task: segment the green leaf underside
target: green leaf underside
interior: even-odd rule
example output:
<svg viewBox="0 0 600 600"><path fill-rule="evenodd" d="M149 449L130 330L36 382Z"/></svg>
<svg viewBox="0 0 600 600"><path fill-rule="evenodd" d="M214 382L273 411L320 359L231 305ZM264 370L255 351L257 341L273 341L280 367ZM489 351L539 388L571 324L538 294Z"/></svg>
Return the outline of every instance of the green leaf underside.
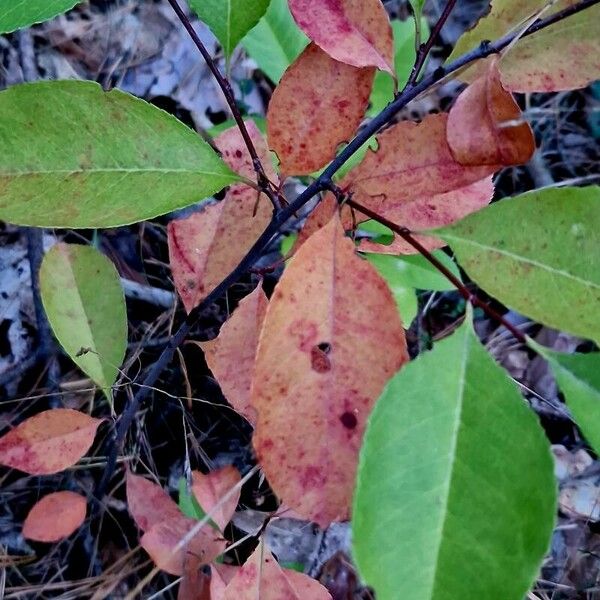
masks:
<svg viewBox="0 0 600 600"><path fill-rule="evenodd" d="M578 354L567 354L555 352L540 346L533 342L529 342L549 363L558 385L564 395L566 403L570 410L577 424L596 453L600 453L600 353Z"/></svg>
<svg viewBox="0 0 600 600"><path fill-rule="evenodd" d="M127 343L127 322L125 301L118 273L112 262L93 247L63 243L55 245L45 256L40 271L40 285L43 305L55 336L69 357L110 397L110 388L116 380L125 354Z"/></svg>
<svg viewBox="0 0 600 600"><path fill-rule="evenodd" d="M258 22L268 8L269 0L190 0L190 6L202 21L206 23L222 45L226 57L230 57L233 51L240 41Z"/></svg>
<svg viewBox="0 0 600 600"><path fill-rule="evenodd" d="M300 54L308 43L308 39L295 23L288 7L287 0L273 0L264 16L252 30L242 39L242 44L249 56L256 62L258 66L274 83L278 83L285 71Z"/></svg>
<svg viewBox="0 0 600 600"><path fill-rule="evenodd" d="M548 444L536 419L504 372L488 355L468 324L402 369L387 385L371 416L361 451L353 512L353 549L361 575L375 588L378 600L406 598L413 600L521 600L534 579L549 542L554 522L556 495L552 460Z"/></svg>
<svg viewBox="0 0 600 600"><path fill-rule="evenodd" d="M455 253L460 264L479 286L506 305L537 321L572 334L600 341L600 320L597 315L600 299L600 187L592 186L583 188L558 188L541 190L498 202L449 227L438 229L435 233L447 241Z"/></svg>
<svg viewBox="0 0 600 600"><path fill-rule="evenodd" d="M69 10L81 1L79 0L0 0L0 33L8 33L27 26L45 21Z"/></svg>
<svg viewBox="0 0 600 600"><path fill-rule="evenodd" d="M20 225L48 227L114 227L148 219L182 208L216 192L240 178L233 173L201 137L164 111L121 91L104 92L97 83L80 81L55 81L18 85L0 93L0 219Z"/></svg>

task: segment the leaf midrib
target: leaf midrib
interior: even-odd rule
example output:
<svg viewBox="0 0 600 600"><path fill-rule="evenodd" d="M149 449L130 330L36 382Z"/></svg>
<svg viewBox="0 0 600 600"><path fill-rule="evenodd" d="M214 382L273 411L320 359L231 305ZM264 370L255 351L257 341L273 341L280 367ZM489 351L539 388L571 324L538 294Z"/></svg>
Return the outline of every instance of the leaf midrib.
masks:
<svg viewBox="0 0 600 600"><path fill-rule="evenodd" d="M555 275L559 275L577 282L587 287L593 287L600 290L600 284L580 277L563 270L554 268L530 258L525 257L496 247L490 246L462 237L455 236L448 234L444 230L440 230L440 235L448 241L454 241L472 246L489 252L493 252L514 260L520 262L536 267L549 273Z"/></svg>

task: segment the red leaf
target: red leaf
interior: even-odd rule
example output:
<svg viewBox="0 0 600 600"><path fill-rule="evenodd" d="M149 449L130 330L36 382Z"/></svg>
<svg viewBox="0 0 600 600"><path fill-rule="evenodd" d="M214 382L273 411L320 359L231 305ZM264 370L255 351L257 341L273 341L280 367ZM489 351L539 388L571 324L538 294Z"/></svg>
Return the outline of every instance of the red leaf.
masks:
<svg viewBox="0 0 600 600"><path fill-rule="evenodd" d="M58 408L42 412L24 421L0 439L0 464L23 471L32 475L42 475L60 472L76 463L92 445L97 429L103 420L93 418L79 411L63 408Z"/></svg>
<svg viewBox="0 0 600 600"><path fill-rule="evenodd" d="M184 558L184 575L178 589L177 600L214 600L210 590L211 580L211 576L205 572L203 566L193 556L189 555Z"/></svg>
<svg viewBox="0 0 600 600"><path fill-rule="evenodd" d="M447 138L454 158L463 165L516 165L526 163L531 157L535 149L535 140L529 124L523 121L521 110L511 94L502 85L498 68L498 60L495 56L489 62L483 74L464 90L450 111L447 126Z"/></svg>
<svg viewBox="0 0 600 600"><path fill-rule="evenodd" d="M237 570L236 574L230 581L221 597L213 598L213 600L274 600L331 600L331 595L321 584L308 576L294 571L281 568L266 546L261 542L243 566Z"/></svg>
<svg viewBox="0 0 600 600"><path fill-rule="evenodd" d="M224 199L187 218L173 221L168 225L169 256L174 282L188 313L203 300L236 266L268 224L272 214L272 206L266 197L262 195L257 205L258 194L255 189L245 184L236 184L229 189ZM251 159L237 126L221 134L215 141L222 152L224 161L236 172L251 179L255 177ZM274 180L276 176L272 168L270 154L263 138L253 121L248 121L246 125L269 178Z"/></svg>
<svg viewBox="0 0 600 600"><path fill-rule="evenodd" d="M404 334L393 297L386 284L369 263L356 256L353 243L346 237L336 216L331 222L305 242L289 264L276 288L268 308L259 345L252 389L252 403L259 414L254 443L260 462L276 494L291 508L303 516L324 526L335 520L348 519L358 454L367 417L387 381L408 359Z"/></svg>
<svg viewBox="0 0 600 600"><path fill-rule="evenodd" d="M70 491L59 491L45 496L32 507L25 520L22 533L24 538L41 542L55 542L67 537L80 527L85 520L87 507L85 497Z"/></svg>
<svg viewBox="0 0 600 600"><path fill-rule="evenodd" d="M223 324L217 339L200 344L204 351L207 364L219 383L224 395L235 410L244 416L254 426L256 419L256 413L250 403L250 389L254 368L258 340L268 303L267 298L260 283L254 291L242 300L230 318Z"/></svg>
<svg viewBox="0 0 600 600"><path fill-rule="evenodd" d="M298 25L310 39L336 60L357 67L365 67L372 66L388 72L394 77L393 34L387 13L380 0L288 0L291 12Z"/></svg>
<svg viewBox="0 0 600 600"><path fill-rule="evenodd" d="M222 498L238 484L241 478L238 470L232 466L228 466L205 474L198 471L192 471L193 482L192 487L192 492L203 510L211 515L211 519L222 531L230 521L235 511L240 497L241 487L226 500L222 503Z"/></svg>
<svg viewBox="0 0 600 600"><path fill-rule="evenodd" d="M309 174L324 166L334 158L338 145L351 138L359 126L367 107L374 77L374 68L358 68L336 61L314 44L310 44L288 69L271 97L267 117L269 147L278 154L282 176Z"/></svg>
<svg viewBox="0 0 600 600"><path fill-rule="evenodd" d="M405 121L391 127L378 136L378 151L369 151L361 163L349 172L339 186L352 194L354 200L389 220L414 231L425 230L449 224L484 206L491 200L493 189L489 175L499 169L500 165L465 166L454 159L447 141L446 128L448 116L444 114L427 116L420 124ZM377 246L377 252L386 247L388 253L405 252L413 253L413 249L400 240L396 240L393 247ZM422 238L430 249L444 245L441 241L431 238ZM346 211L343 217L344 225L348 227L354 224L350 214ZM369 218L355 210L354 217L358 223ZM368 242L360 248L371 247Z"/></svg>
<svg viewBox="0 0 600 600"><path fill-rule="evenodd" d="M146 531L157 523L181 516L181 513L177 505L161 487L145 478L127 471L126 478L126 487L127 503L129 511L137 525L142 531Z"/></svg>
<svg viewBox="0 0 600 600"><path fill-rule="evenodd" d="M399 224L407 224L412 231L420 231L448 225L486 206L492 198L494 193L494 186L491 176L482 180L456 190L396 205L393 211L386 215L392 221ZM361 251L395 255L400 254L414 254L418 251L400 237L396 235L392 243L387 245L383 245L366 240L362 240L359 246ZM440 239L427 235L415 235L416 239L430 251L447 245Z"/></svg>
<svg viewBox="0 0 600 600"><path fill-rule="evenodd" d="M179 516L154 524L141 538L140 543L152 559L158 568L171 574L180 576L184 574L184 568L186 557L191 556L195 558L199 564L207 564L211 562L224 551L226 544L225 540L208 524L204 525L185 546L179 548L181 542L199 522L195 520L179 514Z"/></svg>

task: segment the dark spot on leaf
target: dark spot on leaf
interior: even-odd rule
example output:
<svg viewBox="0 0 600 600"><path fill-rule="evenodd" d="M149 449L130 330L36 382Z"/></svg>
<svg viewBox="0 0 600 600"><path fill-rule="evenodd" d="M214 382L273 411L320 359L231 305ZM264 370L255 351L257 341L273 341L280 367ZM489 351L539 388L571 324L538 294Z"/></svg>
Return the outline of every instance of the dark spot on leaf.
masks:
<svg viewBox="0 0 600 600"><path fill-rule="evenodd" d="M326 354L329 354L331 350L331 344L327 342L322 342L317 346L319 350L320 350Z"/></svg>
<svg viewBox="0 0 600 600"><path fill-rule="evenodd" d="M344 412L340 417L341 422L344 427L351 430L356 428L357 424L358 424L356 416L350 412Z"/></svg>
<svg viewBox="0 0 600 600"><path fill-rule="evenodd" d="M325 351L321 348L321 344L314 346L311 350L311 365L312 369L319 373L325 373L331 370L331 362Z"/></svg>

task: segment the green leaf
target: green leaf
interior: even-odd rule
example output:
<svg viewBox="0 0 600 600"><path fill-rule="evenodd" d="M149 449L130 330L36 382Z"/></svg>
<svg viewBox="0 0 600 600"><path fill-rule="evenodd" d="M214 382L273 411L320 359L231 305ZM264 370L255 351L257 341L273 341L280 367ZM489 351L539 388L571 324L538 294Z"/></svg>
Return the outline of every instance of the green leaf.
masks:
<svg viewBox="0 0 600 600"><path fill-rule="evenodd" d="M242 41L242 45L251 58L256 62L258 66L273 82L277 84L288 67L299 55L308 43L308 39L296 24L288 8L287 0L272 0L266 14Z"/></svg>
<svg viewBox="0 0 600 600"><path fill-rule="evenodd" d="M361 574L375 589L378 600L477 600L522 600L535 577L550 540L556 507L556 488L549 445L537 421L510 380L479 343L469 324L402 369L388 384L369 419L360 458L352 521L354 553Z"/></svg>
<svg viewBox="0 0 600 600"><path fill-rule="evenodd" d="M111 398L110 389L116 380L127 348L127 319L125 301L118 273L112 262L91 246L58 243L44 257L40 271L40 286L43 305L50 325L58 341L70 358Z"/></svg>
<svg viewBox="0 0 600 600"><path fill-rule="evenodd" d="M241 39L256 25L267 10L270 0L190 0L190 6L202 21L206 23L222 45L225 55L229 58Z"/></svg>
<svg viewBox="0 0 600 600"><path fill-rule="evenodd" d="M399 89L403 88L408 80L416 58L415 41L415 23L412 18L405 21L394 20L391 22L393 30L395 53L395 67ZM394 84L390 74L379 70L375 76L372 93L370 99L370 107L366 115L373 116L379 113L394 97ZM421 19L421 30L424 37L428 36L429 29L425 19Z"/></svg>
<svg viewBox="0 0 600 600"><path fill-rule="evenodd" d="M435 230L435 234L447 241L454 251L460 264L479 286L506 305L533 319L555 328L600 342L600 320L597 314L600 296L600 187L592 186L583 188L553 188L525 194L493 204L449 227Z"/></svg>
<svg viewBox="0 0 600 600"><path fill-rule="evenodd" d="M408 255L398 256L378 254L365 254L370 262L375 265L386 280L395 279L402 281L405 286L422 290L445 291L456 289L452 283L443 275L428 261L420 255ZM455 263L442 251L438 250L432 253L441 263L457 277L460 278L460 273Z"/></svg>
<svg viewBox="0 0 600 600"><path fill-rule="evenodd" d="M580 354L567 354L554 352L529 340L529 344L548 361L559 387L563 393L567 404L577 424L596 453L600 453L600 353Z"/></svg>
<svg viewBox="0 0 600 600"><path fill-rule="evenodd" d="M81 0L0 0L0 34L14 31L18 29L48 20L74 7Z"/></svg>
<svg viewBox="0 0 600 600"><path fill-rule="evenodd" d="M112 227L152 218L186 206L214 193L240 178L233 173L201 137L165 112L139 99L117 90L106 93L96 83L80 81L56 81L18 85L0 93L0 219L20 225L78 228Z"/></svg>
<svg viewBox="0 0 600 600"><path fill-rule="evenodd" d="M185 477L181 477L179 480L178 489L179 493L178 502L179 507L182 513L186 516L193 519L200 520L204 518L206 514L194 496L188 488L188 485Z"/></svg>

